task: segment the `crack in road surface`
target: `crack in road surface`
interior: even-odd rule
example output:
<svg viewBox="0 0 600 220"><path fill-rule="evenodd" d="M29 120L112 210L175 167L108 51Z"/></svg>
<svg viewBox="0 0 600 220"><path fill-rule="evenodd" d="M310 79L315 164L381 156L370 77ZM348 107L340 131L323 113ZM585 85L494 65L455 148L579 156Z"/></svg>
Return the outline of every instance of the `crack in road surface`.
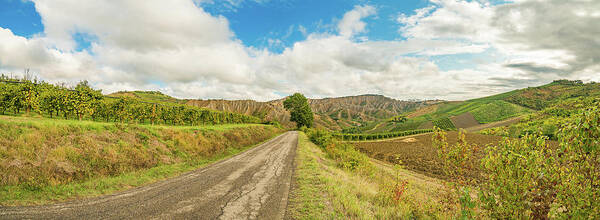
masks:
<svg viewBox="0 0 600 220"><path fill-rule="evenodd" d="M284 219L293 170L293 166L298 136L296 132L288 132L243 153L203 168L171 179L112 195L52 205L25 207L0 207L0 219L180 219Z"/></svg>

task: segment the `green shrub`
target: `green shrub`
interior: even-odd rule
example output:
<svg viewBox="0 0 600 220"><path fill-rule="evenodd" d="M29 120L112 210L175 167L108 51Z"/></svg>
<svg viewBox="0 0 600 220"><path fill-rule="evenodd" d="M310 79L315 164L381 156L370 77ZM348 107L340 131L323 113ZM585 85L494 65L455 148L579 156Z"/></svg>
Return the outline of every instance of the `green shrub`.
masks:
<svg viewBox="0 0 600 220"><path fill-rule="evenodd" d="M372 165L369 161L369 158L365 155L356 150L353 145L336 141L330 133L324 130L316 129L307 129L307 134L309 138L313 143L321 148L326 152L328 156L337 161L338 166L352 171L360 171L360 173L371 173L373 169ZM354 137L371 138L375 136L370 135L363 135L361 136L356 136Z"/></svg>
<svg viewBox="0 0 600 220"><path fill-rule="evenodd" d="M331 133L327 132L326 130L318 129L304 129L309 131L308 132L307 134L310 140L318 146L322 148L324 148L331 144L333 140L332 137Z"/></svg>

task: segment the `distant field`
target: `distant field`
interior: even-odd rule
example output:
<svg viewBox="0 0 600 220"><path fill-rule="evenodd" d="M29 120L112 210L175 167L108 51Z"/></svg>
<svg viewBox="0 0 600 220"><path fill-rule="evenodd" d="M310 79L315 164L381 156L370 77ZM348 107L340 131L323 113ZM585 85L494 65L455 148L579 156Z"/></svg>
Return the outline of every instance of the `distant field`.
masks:
<svg viewBox="0 0 600 220"><path fill-rule="evenodd" d="M437 149L432 144L431 140L433 134L422 134L403 138L386 141L370 142L357 142L351 143L356 147L371 157L380 160L392 163L401 164L406 168L436 178L447 179L442 170L442 164L437 155ZM503 137L497 136L485 135L473 133L466 133L466 141L470 144L475 144L481 148L474 154L478 158L483 158L485 151L485 146L489 144L496 144L503 140ZM453 144L457 143L458 132L454 131L449 131L447 137L448 143ZM473 164L476 169L472 170L470 178L480 179L479 164ZM555 141L551 143L556 145Z"/></svg>
<svg viewBox="0 0 600 220"><path fill-rule="evenodd" d="M365 133L380 133L394 131L400 131L420 129L429 129L435 126L448 130L458 128L464 128L477 125L481 123L488 123L500 121L510 118L532 113L533 110L511 103L501 100L495 99L507 96L506 94L501 96L494 96L483 99L478 99L461 102L447 102L428 107L410 114L408 120L404 122L395 122L387 121L376 124L370 124L369 129L360 129Z"/></svg>

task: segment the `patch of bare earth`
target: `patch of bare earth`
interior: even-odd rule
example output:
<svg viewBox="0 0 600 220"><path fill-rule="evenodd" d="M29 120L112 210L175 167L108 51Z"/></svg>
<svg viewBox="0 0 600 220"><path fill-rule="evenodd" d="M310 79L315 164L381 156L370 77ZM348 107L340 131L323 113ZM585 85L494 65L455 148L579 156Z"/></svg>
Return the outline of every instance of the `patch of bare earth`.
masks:
<svg viewBox="0 0 600 220"><path fill-rule="evenodd" d="M480 124L474 117L470 112L466 112L457 116L454 116L450 117L451 122L452 121L456 128L467 128L480 125Z"/></svg>

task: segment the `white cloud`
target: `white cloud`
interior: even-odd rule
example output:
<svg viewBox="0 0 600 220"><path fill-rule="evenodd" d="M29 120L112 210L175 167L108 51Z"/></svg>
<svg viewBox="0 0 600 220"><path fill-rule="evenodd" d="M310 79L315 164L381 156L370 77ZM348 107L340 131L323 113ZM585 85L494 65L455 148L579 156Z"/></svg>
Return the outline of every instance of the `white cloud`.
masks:
<svg viewBox="0 0 600 220"><path fill-rule="evenodd" d="M498 53L505 60L493 60L476 68L483 71L488 65L502 64L506 76L501 78L523 79L528 82L537 84L547 82L557 78L588 79L594 78L585 75L600 75L597 68L599 57L598 53L591 52L600 50L600 42L596 39L600 29L600 23L594 13L600 13L600 1L564 1L560 0L540 1L526 0L492 6L485 1L435 0L432 6L416 10L414 15L409 16L402 14L396 20L403 25L399 30L402 35L411 39L440 40L449 42L456 41L470 46L463 46L438 48L441 54L448 54L464 52L476 52L489 47ZM490 77L488 81L494 81L499 77ZM436 55L436 52L430 53L424 55ZM514 88L522 85L515 83ZM490 75L490 71L481 73Z"/></svg>
<svg viewBox="0 0 600 220"><path fill-rule="evenodd" d="M282 93L302 92L311 97L337 96L376 93L398 98L436 98L455 99L472 98L551 80L560 77L600 80L597 33L600 29L594 21L598 16L597 3L588 0L567 6L558 1L545 2L527 1L494 6L478 1L435 0L431 6L416 10L414 15L400 15L397 20L402 26L399 33L408 39L389 41L368 41L360 34L367 33L368 25L363 19L377 14L376 8L368 5L356 6L334 24L320 24L330 30L337 28L337 33L310 33L301 25L291 26L287 33L297 30L307 37L278 53L244 46L230 29L226 18L209 14L197 5L208 4L204 1L145 1L143 5L136 1L85 2L72 0L48 1L34 0L36 9L42 17L45 32L29 39L14 35L10 30L0 28L0 69L14 71L30 68L44 79L55 82L72 82L86 78L107 93L123 90L157 90L182 98L214 98L267 100L279 98ZM442 70L430 59L435 56L483 52L494 51L496 59L481 61L477 67L460 70ZM74 51L78 43L71 37L76 32L94 37L91 48L80 52ZM280 45L282 39L268 39L272 45Z"/></svg>
<svg viewBox="0 0 600 220"><path fill-rule="evenodd" d="M347 37L351 37L357 34L361 33L365 31L366 23L362 19L369 16L376 14L376 10L373 6L367 5L362 6L355 6L353 10L345 13L343 17L338 24L338 30L341 35Z"/></svg>
<svg viewBox="0 0 600 220"><path fill-rule="evenodd" d="M402 14L398 17L398 22L404 25L400 30L402 35L409 38L440 39L440 38L449 39L463 39L479 43L483 42L487 43L495 37L495 32L489 28L489 21L494 13L492 8L477 1L472 1L440 0L438 1L432 1L435 5L420 9L415 10L415 15L409 16Z"/></svg>

